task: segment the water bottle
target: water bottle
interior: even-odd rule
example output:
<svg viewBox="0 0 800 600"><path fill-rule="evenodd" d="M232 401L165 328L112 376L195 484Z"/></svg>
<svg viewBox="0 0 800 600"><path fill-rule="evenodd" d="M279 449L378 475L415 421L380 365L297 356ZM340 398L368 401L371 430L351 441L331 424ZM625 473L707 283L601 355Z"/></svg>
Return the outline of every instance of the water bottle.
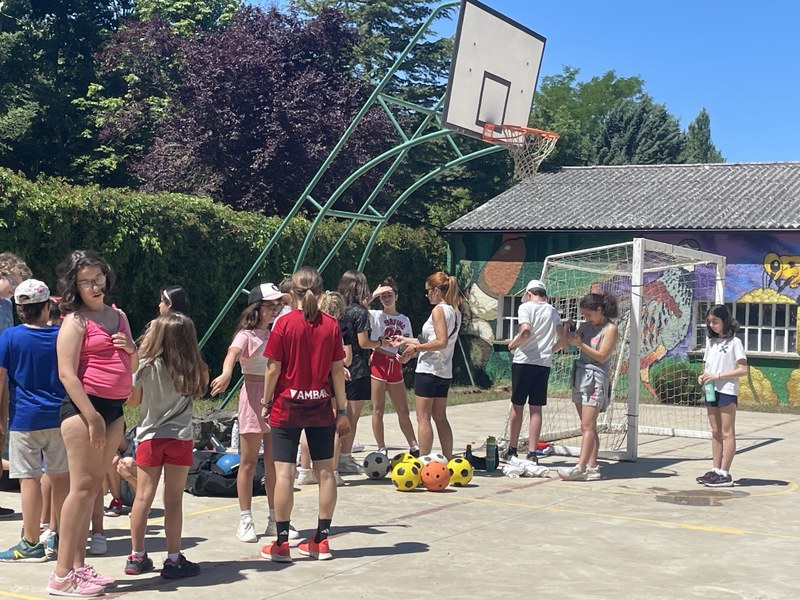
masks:
<svg viewBox="0 0 800 600"><path fill-rule="evenodd" d="M212 448L219 452L225 452L226 448L221 443L215 435L211 435L209 439L210 443L212 444Z"/></svg>
<svg viewBox="0 0 800 600"><path fill-rule="evenodd" d="M234 419L232 427L231 440L231 448L238 451L240 444L239 435L239 426L238 419Z"/></svg>
<svg viewBox="0 0 800 600"><path fill-rule="evenodd" d="M486 472L493 472L497 467L497 445L496 440L494 436L488 436L486 443Z"/></svg>
<svg viewBox="0 0 800 600"><path fill-rule="evenodd" d="M715 388L714 384L710 381L706 381L704 385L705 400L707 403L716 402Z"/></svg>

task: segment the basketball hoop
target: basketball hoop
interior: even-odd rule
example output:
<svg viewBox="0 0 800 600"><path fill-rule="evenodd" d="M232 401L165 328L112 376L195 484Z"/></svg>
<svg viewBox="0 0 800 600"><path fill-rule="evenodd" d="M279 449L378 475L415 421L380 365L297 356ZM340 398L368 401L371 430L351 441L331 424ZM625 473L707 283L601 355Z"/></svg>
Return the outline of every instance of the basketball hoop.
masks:
<svg viewBox="0 0 800 600"><path fill-rule="evenodd" d="M483 127L482 139L493 144L507 146L509 154L514 161L514 178L520 181L531 181L535 176L540 165L553 150L560 136L555 133L527 127L510 125L498 125L486 122Z"/></svg>

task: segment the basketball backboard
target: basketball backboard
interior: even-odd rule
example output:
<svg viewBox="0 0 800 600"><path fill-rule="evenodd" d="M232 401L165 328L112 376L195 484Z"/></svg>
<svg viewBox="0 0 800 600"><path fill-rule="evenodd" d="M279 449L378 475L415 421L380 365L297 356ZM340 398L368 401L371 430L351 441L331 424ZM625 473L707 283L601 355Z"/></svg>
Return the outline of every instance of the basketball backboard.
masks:
<svg viewBox="0 0 800 600"><path fill-rule="evenodd" d="M443 114L443 127L474 137L481 138L485 123L527 126L546 41L544 37L476 0L462 0Z"/></svg>

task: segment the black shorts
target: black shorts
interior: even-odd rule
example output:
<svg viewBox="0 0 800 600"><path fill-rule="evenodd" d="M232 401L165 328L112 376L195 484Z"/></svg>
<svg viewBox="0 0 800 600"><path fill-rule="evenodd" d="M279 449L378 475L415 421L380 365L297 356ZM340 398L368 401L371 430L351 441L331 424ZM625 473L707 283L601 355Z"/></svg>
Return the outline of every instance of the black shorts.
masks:
<svg viewBox="0 0 800 600"><path fill-rule="evenodd" d="M312 461L318 461L332 459L334 455L334 442L336 430L334 425L322 427L288 428L271 427L271 439L274 461L278 462L295 464L297 459L297 451L302 430L305 430L310 454Z"/></svg>
<svg viewBox="0 0 800 600"><path fill-rule="evenodd" d="M123 416L124 415L123 406L126 399L108 399L91 395L87 395L94 408L102 417L107 426ZM67 419L73 416L80 414L80 411L69 396L65 396L62 402L60 413L60 420L62 423Z"/></svg>
<svg viewBox="0 0 800 600"><path fill-rule="evenodd" d="M547 402L548 383L551 368L539 365L525 364L512 364L512 390L511 401L513 405L521 406L527 403L533 406L545 406Z"/></svg>
<svg viewBox="0 0 800 600"><path fill-rule="evenodd" d="M346 397L348 401L356 401L371 400L371 378L369 374L367 376L354 380L345 382L345 387Z"/></svg>
<svg viewBox="0 0 800 600"><path fill-rule="evenodd" d="M414 392L416 396L427 398L447 398L452 379L447 379L427 373L415 373L414 386Z"/></svg>

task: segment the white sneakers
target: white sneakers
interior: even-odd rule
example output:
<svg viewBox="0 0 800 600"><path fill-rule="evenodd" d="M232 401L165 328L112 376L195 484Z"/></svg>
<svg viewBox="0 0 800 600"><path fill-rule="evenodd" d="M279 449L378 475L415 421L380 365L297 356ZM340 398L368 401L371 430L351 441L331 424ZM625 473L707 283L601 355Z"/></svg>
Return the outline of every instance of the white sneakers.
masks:
<svg viewBox="0 0 800 600"><path fill-rule="evenodd" d="M237 537L240 541L248 543L255 543L259 540L255 531L255 527L252 519L247 517L242 517L238 526L236 534Z"/></svg>
<svg viewBox="0 0 800 600"><path fill-rule="evenodd" d="M254 543L258 541L258 537L255 530L255 526L252 518L244 517L240 520L236 535L240 541L248 543ZM275 520L270 518L263 536L272 537L277 537L277 529ZM290 526L289 539L292 540L299 539L300 535L294 527Z"/></svg>
<svg viewBox="0 0 800 600"><path fill-rule="evenodd" d="M563 467L558 469L559 478L565 481L575 481L600 480L602 477L599 466L593 468L589 467L582 471L577 465L570 467Z"/></svg>
<svg viewBox="0 0 800 600"><path fill-rule="evenodd" d="M310 485L317 484L318 482L313 469L306 469L298 466L297 472L297 476L296 481L297 485Z"/></svg>
<svg viewBox="0 0 800 600"><path fill-rule="evenodd" d="M267 528L265 529L264 536L269 537L277 537L277 529L276 522L273 518L269 518ZM294 527L290 525L288 540L294 540L299 539L300 535L298 531Z"/></svg>

